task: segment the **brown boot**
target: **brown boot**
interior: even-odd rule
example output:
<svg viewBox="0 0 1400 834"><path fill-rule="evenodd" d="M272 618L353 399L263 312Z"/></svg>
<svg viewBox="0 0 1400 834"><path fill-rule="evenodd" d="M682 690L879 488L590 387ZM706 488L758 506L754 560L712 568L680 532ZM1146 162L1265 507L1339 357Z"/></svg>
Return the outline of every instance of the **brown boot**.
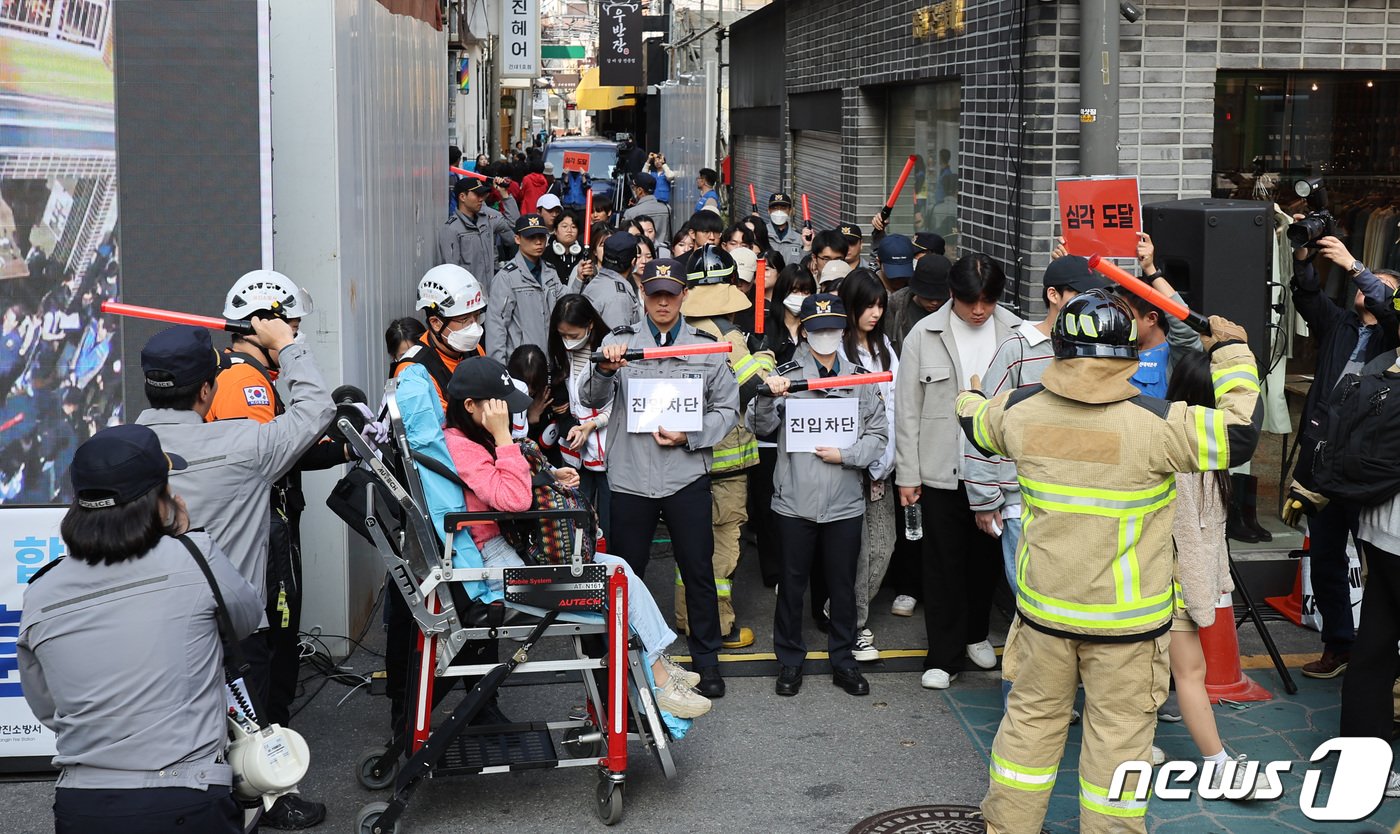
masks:
<svg viewBox="0 0 1400 834"><path fill-rule="evenodd" d="M1321 657L1317 660L1305 664L1301 669L1303 675L1310 678L1321 679L1331 679L1341 675L1345 672L1349 662L1349 652L1334 652L1330 649L1325 649Z"/></svg>

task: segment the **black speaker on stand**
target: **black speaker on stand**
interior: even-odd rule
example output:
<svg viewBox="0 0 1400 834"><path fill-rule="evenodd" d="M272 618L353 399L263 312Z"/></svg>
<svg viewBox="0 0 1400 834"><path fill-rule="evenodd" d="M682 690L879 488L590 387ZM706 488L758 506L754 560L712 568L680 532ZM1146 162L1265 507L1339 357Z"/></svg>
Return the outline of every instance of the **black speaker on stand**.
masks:
<svg viewBox="0 0 1400 834"><path fill-rule="evenodd" d="M1274 240L1272 204L1264 202L1201 198L1151 204L1143 207L1145 229L1152 238L1155 249L1155 264L1194 310L1205 316L1219 315L1246 328L1249 344L1261 364L1261 373L1268 371L1271 344L1272 264Z"/></svg>

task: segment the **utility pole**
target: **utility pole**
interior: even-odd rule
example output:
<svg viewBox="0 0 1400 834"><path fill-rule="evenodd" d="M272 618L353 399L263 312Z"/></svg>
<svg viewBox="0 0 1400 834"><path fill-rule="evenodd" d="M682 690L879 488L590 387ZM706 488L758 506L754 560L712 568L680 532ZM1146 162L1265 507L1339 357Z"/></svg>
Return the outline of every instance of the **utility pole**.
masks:
<svg viewBox="0 0 1400 834"><path fill-rule="evenodd" d="M1117 3L1112 0L1080 0L1080 175L1118 175L1120 31Z"/></svg>

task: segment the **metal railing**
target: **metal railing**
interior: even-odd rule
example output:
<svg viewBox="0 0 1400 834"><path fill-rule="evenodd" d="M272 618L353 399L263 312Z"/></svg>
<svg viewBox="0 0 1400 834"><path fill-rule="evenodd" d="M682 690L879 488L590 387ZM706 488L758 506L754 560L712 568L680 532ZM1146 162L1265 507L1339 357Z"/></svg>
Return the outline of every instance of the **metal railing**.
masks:
<svg viewBox="0 0 1400 834"><path fill-rule="evenodd" d="M0 30L8 29L57 40L61 40L101 49L110 23L110 0L0 0Z"/></svg>

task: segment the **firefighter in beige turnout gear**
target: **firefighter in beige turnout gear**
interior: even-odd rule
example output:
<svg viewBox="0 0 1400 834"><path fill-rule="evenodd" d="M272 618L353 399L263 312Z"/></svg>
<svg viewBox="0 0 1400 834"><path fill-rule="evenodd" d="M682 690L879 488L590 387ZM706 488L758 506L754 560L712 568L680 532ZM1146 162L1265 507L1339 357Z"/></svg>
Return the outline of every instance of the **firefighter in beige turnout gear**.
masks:
<svg viewBox="0 0 1400 834"><path fill-rule="evenodd" d="M774 372L775 364L772 352L750 353L743 333L730 322L732 314L752 307L752 302L732 283L736 270L732 257L720 247L710 243L694 251L686 261L689 292L682 310L688 324L733 345L728 360L740 387L740 423L714 448L711 476L714 541L713 566L719 604L722 645L726 648L743 648L755 642L752 629L737 624L731 587L741 554L741 527L747 520L747 470L759 463L756 437L744 426L743 415L764 379ZM678 630L687 630L684 587L678 569L675 578L675 613Z"/></svg>
<svg viewBox="0 0 1400 834"><path fill-rule="evenodd" d="M1023 536L1016 556L1018 617L1007 638L1002 675L1014 683L991 753L990 786L982 805L989 833L999 834L1039 833L1061 761L1077 685L1086 687L1079 774L1080 832L1146 832L1147 800L1136 798L1136 778L1131 776L1118 797L1109 793L1114 772L1123 761L1149 759L1157 711L1168 691L1168 633L1174 602L1172 531L1175 473L1224 469L1248 461L1256 445L1262 416L1257 369L1242 327L1212 316L1210 335L1202 338L1210 352L1217 408L1194 407L1143 396L1128 381L1137 368L1134 318L1121 297L1096 289L1073 298L1060 313L1053 332L1055 355L1040 384L1007 392L989 401L973 390L960 395L958 408L965 434L982 450L1015 461L1023 499Z"/></svg>

